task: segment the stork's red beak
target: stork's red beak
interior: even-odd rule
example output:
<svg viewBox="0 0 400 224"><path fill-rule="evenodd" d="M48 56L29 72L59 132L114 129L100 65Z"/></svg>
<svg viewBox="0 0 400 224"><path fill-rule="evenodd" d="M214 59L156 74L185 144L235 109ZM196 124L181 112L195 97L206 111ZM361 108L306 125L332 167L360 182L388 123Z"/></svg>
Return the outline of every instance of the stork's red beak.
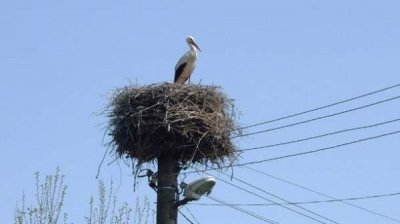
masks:
<svg viewBox="0 0 400 224"><path fill-rule="evenodd" d="M201 51L197 44L193 41L192 44L200 51Z"/></svg>

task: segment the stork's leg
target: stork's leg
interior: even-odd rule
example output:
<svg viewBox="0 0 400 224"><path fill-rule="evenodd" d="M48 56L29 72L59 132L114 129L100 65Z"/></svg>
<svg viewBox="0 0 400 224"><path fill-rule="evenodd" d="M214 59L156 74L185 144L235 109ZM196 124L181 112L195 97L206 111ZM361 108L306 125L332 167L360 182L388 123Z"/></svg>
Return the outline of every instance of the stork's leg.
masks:
<svg viewBox="0 0 400 224"><path fill-rule="evenodd" d="M191 80L191 76L189 76L188 80L188 84L190 84Z"/></svg>

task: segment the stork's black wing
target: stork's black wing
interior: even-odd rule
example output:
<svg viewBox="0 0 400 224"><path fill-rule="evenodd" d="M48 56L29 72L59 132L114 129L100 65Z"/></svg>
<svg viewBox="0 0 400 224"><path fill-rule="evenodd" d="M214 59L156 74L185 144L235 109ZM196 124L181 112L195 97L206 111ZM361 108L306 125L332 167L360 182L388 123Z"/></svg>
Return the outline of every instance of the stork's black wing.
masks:
<svg viewBox="0 0 400 224"><path fill-rule="evenodd" d="M186 66L187 63L182 63L175 71L175 76L174 80L175 84L176 82L181 75L183 71Z"/></svg>

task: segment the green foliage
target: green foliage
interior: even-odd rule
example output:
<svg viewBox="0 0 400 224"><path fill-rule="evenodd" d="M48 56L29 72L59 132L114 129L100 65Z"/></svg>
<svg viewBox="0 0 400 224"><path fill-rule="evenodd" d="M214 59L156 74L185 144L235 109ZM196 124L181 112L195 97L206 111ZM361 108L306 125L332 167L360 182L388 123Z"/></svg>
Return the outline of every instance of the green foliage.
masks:
<svg viewBox="0 0 400 224"><path fill-rule="evenodd" d="M146 197L142 205L141 204L139 199L138 197L136 202L135 217L135 223L142 224L148 224L148 222L151 215L153 218L153 220L156 213L156 212L150 208L150 204L147 198Z"/></svg>
<svg viewBox="0 0 400 224"><path fill-rule="evenodd" d="M67 185L64 184L64 175L59 174L61 169L57 168L56 173L45 177L44 181L43 183L40 179L39 171L35 173L35 181L36 191L35 196L36 204L29 207L26 207L25 195L23 195L22 200L22 207L17 207L15 215L15 224L54 224L59 223L60 214L63 214L63 222L67 224L67 214L63 213L63 209L64 201L67 189Z"/></svg>
<svg viewBox="0 0 400 224"><path fill-rule="evenodd" d="M63 210L64 202L67 191L67 186L64 182L64 175L60 175L60 170L58 167L54 175L48 175L42 181L38 172L35 173L35 198L33 205L27 207L25 195L23 193L21 206L17 206L14 217L14 224L68 224L68 214ZM108 192L103 180L99 180L98 185L98 196L97 200L92 196L89 203L89 215L84 217L84 223L89 224L126 224L130 223L143 224L147 224L150 216L154 216L155 212L150 209L150 204L147 199L142 203L137 198L135 211L125 202L119 205L116 194L113 191L113 182L111 181ZM132 221L132 212L134 215Z"/></svg>
<svg viewBox="0 0 400 224"><path fill-rule="evenodd" d="M85 222L88 224L103 224L107 223L120 224L130 223L131 215L132 210L126 202L121 205L121 206L117 208L117 197L113 191L113 182L111 182L109 192L107 195L107 190L105 185L103 181L99 179L98 186L98 191L99 195L97 204L92 196L89 203L90 207L90 213L88 217L85 217Z"/></svg>

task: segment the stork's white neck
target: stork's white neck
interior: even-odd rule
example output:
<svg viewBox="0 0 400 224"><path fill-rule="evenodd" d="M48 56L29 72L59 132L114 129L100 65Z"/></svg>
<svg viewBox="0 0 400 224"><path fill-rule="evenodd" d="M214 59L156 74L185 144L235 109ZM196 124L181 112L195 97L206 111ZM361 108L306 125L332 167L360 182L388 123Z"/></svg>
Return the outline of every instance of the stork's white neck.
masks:
<svg viewBox="0 0 400 224"><path fill-rule="evenodd" d="M191 51L194 51L197 55L197 50L195 46L191 44L189 44L189 45L191 49Z"/></svg>

